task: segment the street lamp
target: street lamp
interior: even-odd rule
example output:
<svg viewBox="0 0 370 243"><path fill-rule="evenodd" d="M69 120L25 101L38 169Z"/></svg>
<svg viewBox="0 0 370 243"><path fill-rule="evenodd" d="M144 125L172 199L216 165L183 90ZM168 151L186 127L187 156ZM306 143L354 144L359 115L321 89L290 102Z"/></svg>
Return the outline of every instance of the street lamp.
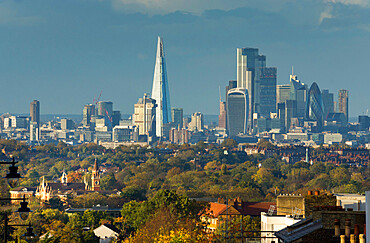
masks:
<svg viewBox="0 0 370 243"><path fill-rule="evenodd" d="M2 161L0 161L0 164L11 164L11 166L9 168L9 173L4 177L7 181L9 185L9 186L13 188L17 186L20 178L21 178L20 174L18 172L18 167L14 164L16 164L15 160L14 156L12 162Z"/></svg>
<svg viewBox="0 0 370 243"><path fill-rule="evenodd" d="M36 234L33 233L33 227L32 229L31 224L29 224L26 230L27 230L25 234L21 235L24 237L25 237L27 242L31 240L36 237Z"/></svg>
<svg viewBox="0 0 370 243"><path fill-rule="evenodd" d="M22 220L26 220L28 217L30 212L33 212L30 210L31 209L27 207L28 203L27 201L26 203L25 194L23 197L23 201L20 203L21 207L17 209L19 210L15 211L18 212L20 217Z"/></svg>

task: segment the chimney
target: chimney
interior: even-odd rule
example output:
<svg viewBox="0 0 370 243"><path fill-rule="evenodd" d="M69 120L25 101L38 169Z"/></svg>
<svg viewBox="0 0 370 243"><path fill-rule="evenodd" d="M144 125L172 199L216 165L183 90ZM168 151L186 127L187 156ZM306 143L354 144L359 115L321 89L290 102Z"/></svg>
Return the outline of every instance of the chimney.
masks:
<svg viewBox="0 0 370 243"><path fill-rule="evenodd" d="M357 238L359 235L359 226L360 225L356 224L354 226L354 234Z"/></svg>
<svg viewBox="0 0 370 243"><path fill-rule="evenodd" d="M345 219L345 235L348 239L350 237L351 231L351 219Z"/></svg>
<svg viewBox="0 0 370 243"><path fill-rule="evenodd" d="M339 219L335 219L334 225L335 229L335 236L338 236L339 238L340 234L340 220Z"/></svg>

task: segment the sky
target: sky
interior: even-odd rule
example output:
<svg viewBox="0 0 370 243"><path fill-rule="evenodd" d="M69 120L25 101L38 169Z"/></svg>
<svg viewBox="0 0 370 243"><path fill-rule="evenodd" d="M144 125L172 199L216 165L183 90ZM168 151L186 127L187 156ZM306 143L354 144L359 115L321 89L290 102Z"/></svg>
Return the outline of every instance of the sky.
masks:
<svg viewBox="0 0 370 243"><path fill-rule="evenodd" d="M301 81L310 85L316 81L321 89L329 89L336 97L339 89L348 89L350 96L350 116L365 114L370 107L370 81L367 75L370 62L370 0L62 0L1 0L0 5L0 80L2 84L0 99L0 113L28 113L31 100L40 100L42 114L82 114L83 105L90 103L101 94L100 100L114 102L114 109L126 114L133 113L133 106L144 93L150 93L154 69L157 35L164 39L171 103L172 107L184 108L184 115L200 111L205 114L219 114L219 86L224 100L224 89L229 80L236 80L236 48L245 47L259 48L260 54L267 55L267 66L278 67L278 84L288 83L292 68Z"/></svg>

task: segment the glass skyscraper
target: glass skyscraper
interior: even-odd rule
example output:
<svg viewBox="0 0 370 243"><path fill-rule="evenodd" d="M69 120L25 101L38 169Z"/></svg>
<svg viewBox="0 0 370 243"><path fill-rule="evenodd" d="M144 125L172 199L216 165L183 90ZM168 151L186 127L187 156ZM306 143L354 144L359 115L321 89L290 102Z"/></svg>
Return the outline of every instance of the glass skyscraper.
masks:
<svg viewBox="0 0 370 243"><path fill-rule="evenodd" d="M324 118L324 114L323 103L321 92L316 82L314 82L311 86L309 90L308 95L306 106L306 118L307 120L316 121L318 127L322 127Z"/></svg>
<svg viewBox="0 0 370 243"><path fill-rule="evenodd" d="M156 137L163 137L163 124L167 124L167 123L171 122L171 111L169 90L167 76L165 57L164 48L163 42L161 37L158 37L157 50L152 89L151 98L156 100L157 107L156 108Z"/></svg>
<svg viewBox="0 0 370 243"><path fill-rule="evenodd" d="M248 117L249 107L248 91L245 89L237 88L229 90L227 97L227 128L229 137L233 137L239 134L239 133L243 134L247 134Z"/></svg>

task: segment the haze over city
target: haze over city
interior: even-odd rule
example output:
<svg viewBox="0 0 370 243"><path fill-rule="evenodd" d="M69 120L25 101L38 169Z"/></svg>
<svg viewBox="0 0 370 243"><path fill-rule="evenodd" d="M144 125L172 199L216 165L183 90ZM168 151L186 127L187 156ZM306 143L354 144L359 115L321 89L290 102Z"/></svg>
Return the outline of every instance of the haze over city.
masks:
<svg viewBox="0 0 370 243"><path fill-rule="evenodd" d="M367 80L367 65L370 60L369 36L370 12L369 1L274 1L270 0L256 1L137 1L133 0L95 1L1 1L0 6L0 33L2 41L0 48L2 56L0 63L1 79L5 85L0 100L0 112L28 113L29 102L36 99L41 101L41 114L82 114L83 105L91 102L102 91L101 100L109 100L115 103L115 109L127 114L133 114L133 105L142 94L151 92L157 36L163 37L165 43L168 78L172 107L184 107L184 115L198 111L207 114L219 114L219 85L223 89L228 80L236 80L236 48L245 47L259 48L261 54L267 56L268 66L277 67L277 84L288 83L292 65L299 80L309 85L316 81L322 89L328 89L336 95L339 89L349 89L350 117L365 114L370 100L368 93L370 84Z"/></svg>

